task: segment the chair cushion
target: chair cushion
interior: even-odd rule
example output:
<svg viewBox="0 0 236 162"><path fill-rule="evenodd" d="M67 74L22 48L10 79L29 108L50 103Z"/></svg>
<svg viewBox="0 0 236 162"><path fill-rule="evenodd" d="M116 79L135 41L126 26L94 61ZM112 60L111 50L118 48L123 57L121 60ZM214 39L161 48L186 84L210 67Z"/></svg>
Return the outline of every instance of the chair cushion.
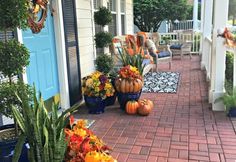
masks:
<svg viewBox="0 0 236 162"><path fill-rule="evenodd" d="M163 51L159 53L158 54L158 58L160 58L169 57L170 55L171 54L167 51Z"/></svg>
<svg viewBox="0 0 236 162"><path fill-rule="evenodd" d="M171 49L181 49L182 45L183 44L173 44L175 45L171 45L170 48Z"/></svg>
<svg viewBox="0 0 236 162"><path fill-rule="evenodd" d="M146 64L147 65L151 63L151 60L149 59L144 59L142 63L144 66Z"/></svg>

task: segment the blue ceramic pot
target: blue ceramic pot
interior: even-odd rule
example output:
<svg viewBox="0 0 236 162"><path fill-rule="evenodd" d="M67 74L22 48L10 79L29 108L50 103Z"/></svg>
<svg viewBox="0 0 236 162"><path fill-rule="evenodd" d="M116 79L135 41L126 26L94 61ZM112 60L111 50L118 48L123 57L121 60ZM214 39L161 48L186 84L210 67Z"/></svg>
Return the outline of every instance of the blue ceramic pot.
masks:
<svg viewBox="0 0 236 162"><path fill-rule="evenodd" d="M1 141L0 142L0 161L3 162L12 162L12 158L14 153L14 149L17 143L17 139L11 139L13 140ZM27 150L28 150L25 144L22 149L22 151L20 157L19 162L29 162L27 154ZM5 129L15 128L14 127L14 125L12 124L8 125L5 125L0 127L0 131L4 130Z"/></svg>
<svg viewBox="0 0 236 162"><path fill-rule="evenodd" d="M117 95L115 92L114 95L106 98L105 100L106 106L109 106L114 105L114 104L116 100Z"/></svg>
<svg viewBox="0 0 236 162"><path fill-rule="evenodd" d="M228 116L231 117L236 117L236 107L231 107L228 113Z"/></svg>
<svg viewBox="0 0 236 162"><path fill-rule="evenodd" d="M87 105L90 114L99 114L104 113L104 111L106 104L105 100L104 100L100 97L96 97L84 96L86 107Z"/></svg>
<svg viewBox="0 0 236 162"><path fill-rule="evenodd" d="M136 101L140 98L141 94L142 91L135 93L124 93L118 92L117 97L118 95L118 101L120 105L120 108L123 110L125 110L125 106L128 101L132 100L136 100Z"/></svg>

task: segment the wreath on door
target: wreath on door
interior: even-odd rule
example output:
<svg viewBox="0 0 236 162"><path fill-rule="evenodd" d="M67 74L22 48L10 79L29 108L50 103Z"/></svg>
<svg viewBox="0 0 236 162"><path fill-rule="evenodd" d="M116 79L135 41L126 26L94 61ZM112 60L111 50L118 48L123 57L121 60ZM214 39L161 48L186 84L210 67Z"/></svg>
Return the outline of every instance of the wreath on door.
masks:
<svg viewBox="0 0 236 162"><path fill-rule="evenodd" d="M39 33L42 29L44 27L44 23L46 19L47 16L48 6L49 1L47 0L31 0L29 3L29 11L28 24L33 33Z"/></svg>

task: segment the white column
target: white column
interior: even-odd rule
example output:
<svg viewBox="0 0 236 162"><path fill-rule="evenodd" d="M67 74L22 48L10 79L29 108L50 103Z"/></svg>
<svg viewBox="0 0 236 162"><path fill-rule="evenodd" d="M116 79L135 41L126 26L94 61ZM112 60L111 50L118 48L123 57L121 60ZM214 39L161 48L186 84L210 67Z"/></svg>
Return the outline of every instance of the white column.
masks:
<svg viewBox="0 0 236 162"><path fill-rule="evenodd" d="M116 0L116 14L117 12L116 17L117 31L117 35L122 35L122 31L121 16L121 5L120 0Z"/></svg>
<svg viewBox="0 0 236 162"><path fill-rule="evenodd" d="M193 16L193 30L195 30L195 32L198 28L198 0L194 0Z"/></svg>
<svg viewBox="0 0 236 162"><path fill-rule="evenodd" d="M205 0L201 3L203 4L204 2L204 10L202 16L201 23L203 24L202 27L202 54L201 67L202 69L206 68L207 70L206 66L208 66L207 55L209 55L206 41L208 41L204 38L209 37L211 37L212 28L212 24L213 8L213 0Z"/></svg>
<svg viewBox="0 0 236 162"><path fill-rule="evenodd" d="M225 27L227 23L228 17L228 10L229 0L225 0L223 4L221 0L215 0L214 3L214 11L213 40L212 61L212 68L211 83L212 99L212 109L215 111L222 111L224 110L224 106L221 101L216 103L213 101L223 95L224 91L225 71L225 57L226 49L223 44L224 44L224 39L219 37L217 37L217 30Z"/></svg>

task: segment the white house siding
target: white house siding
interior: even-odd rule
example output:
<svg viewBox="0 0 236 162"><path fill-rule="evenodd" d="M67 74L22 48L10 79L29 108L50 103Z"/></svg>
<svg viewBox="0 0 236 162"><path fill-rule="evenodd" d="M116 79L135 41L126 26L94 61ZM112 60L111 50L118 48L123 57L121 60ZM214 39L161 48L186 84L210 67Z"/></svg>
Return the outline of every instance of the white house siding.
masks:
<svg viewBox="0 0 236 162"><path fill-rule="evenodd" d="M134 33L134 29L133 16L133 0L126 0L126 4L125 8L126 12L125 14L126 14L125 18L126 16L126 34L132 34Z"/></svg>
<svg viewBox="0 0 236 162"><path fill-rule="evenodd" d="M77 21L78 32L79 46L80 64L81 72L81 77L87 76L87 75L91 74L94 70L94 48L93 33L92 14L92 8L90 0L78 0L76 1Z"/></svg>

